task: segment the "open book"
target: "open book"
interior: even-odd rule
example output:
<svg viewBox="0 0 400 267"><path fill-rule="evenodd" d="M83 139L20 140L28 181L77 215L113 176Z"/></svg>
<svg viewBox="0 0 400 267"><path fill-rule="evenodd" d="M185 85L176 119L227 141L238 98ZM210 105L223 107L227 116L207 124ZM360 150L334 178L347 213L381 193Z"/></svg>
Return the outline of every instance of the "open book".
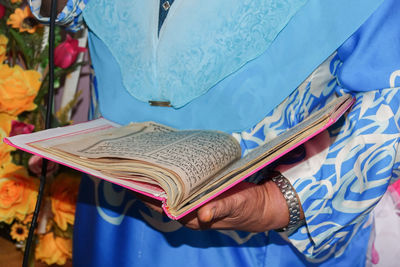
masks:
<svg viewBox="0 0 400 267"><path fill-rule="evenodd" d="M241 149L237 140L227 133L204 130L178 130L152 122L137 123L121 126L102 118L84 123L6 138L5 142L15 147L92 175L154 198L161 200L164 211L171 219L179 219L261 169L333 124L355 102L351 96L343 96L336 99L317 112L311 115L299 124L241 157Z"/></svg>

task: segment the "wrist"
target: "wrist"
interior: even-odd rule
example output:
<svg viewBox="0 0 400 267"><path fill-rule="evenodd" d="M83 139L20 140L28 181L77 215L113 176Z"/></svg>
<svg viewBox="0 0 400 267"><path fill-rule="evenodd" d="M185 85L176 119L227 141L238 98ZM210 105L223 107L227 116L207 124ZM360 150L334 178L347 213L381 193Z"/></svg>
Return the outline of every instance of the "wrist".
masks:
<svg viewBox="0 0 400 267"><path fill-rule="evenodd" d="M273 172L269 175L271 179L268 183L269 189L276 200L276 207L280 207L275 211L276 215L276 223L274 229L278 231L287 231L292 232L302 225L304 224L304 215L300 201L298 196L296 192L290 183L282 174Z"/></svg>
<svg viewBox="0 0 400 267"><path fill-rule="evenodd" d="M264 184L265 189L267 192L269 207L267 209L269 220L268 230L272 230L282 228L287 226L289 222L289 212L286 201L278 186L271 180L267 180Z"/></svg>

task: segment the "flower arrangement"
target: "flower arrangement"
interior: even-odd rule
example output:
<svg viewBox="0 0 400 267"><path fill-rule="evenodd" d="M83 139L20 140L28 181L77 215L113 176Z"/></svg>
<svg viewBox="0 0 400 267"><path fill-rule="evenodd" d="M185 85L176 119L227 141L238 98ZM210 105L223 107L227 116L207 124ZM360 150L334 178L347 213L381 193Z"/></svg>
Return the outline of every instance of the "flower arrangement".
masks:
<svg viewBox="0 0 400 267"><path fill-rule="evenodd" d="M46 28L34 19L27 4L24 0L0 0L0 235L5 238L15 243L18 249L24 249L36 201L41 170L42 159L14 149L2 142L4 137L33 132L44 129L44 108L48 85L48 53ZM63 265L72 256L72 232L74 221L75 207L79 183L79 174L50 162L47 168L48 185L45 191L45 197L39 218L39 224L35 237L35 259L46 263ZM86 49L78 47L78 41L56 28L55 71L55 88L59 87L63 78L83 63L76 63L77 54ZM71 108L77 104L78 93L75 98L54 117L52 122L53 126L64 125L71 123L65 114L70 112Z"/></svg>

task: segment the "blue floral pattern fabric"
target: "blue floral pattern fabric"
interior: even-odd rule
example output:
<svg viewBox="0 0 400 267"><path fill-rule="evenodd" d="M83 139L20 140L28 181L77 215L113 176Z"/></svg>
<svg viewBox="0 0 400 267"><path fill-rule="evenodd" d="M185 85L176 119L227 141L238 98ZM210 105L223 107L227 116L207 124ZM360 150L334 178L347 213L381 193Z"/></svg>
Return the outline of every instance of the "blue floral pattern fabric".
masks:
<svg viewBox="0 0 400 267"><path fill-rule="evenodd" d="M397 179L400 165L398 148L400 137L399 121L400 111L398 107L400 99L400 87L394 87L363 93L354 93L356 102L348 114L333 126L305 144L307 155L302 161L277 167L292 183L298 194L305 213L307 224L288 237L290 241L306 256L322 259L332 253L339 256L347 246L355 232L367 221L369 212L378 202L385 192L392 179ZM323 64L287 99L261 122L249 131L234 135L241 143L245 153L283 132L305 118L308 114L321 108L338 94L349 93L337 83L337 74L342 64L340 57L336 54Z"/></svg>
<svg viewBox="0 0 400 267"><path fill-rule="evenodd" d="M399 35L398 19L393 16L393 10L400 10L400 5L394 1L386 1L364 25L341 46L336 53L318 68L290 97L254 128L237 136L244 148L251 149L270 138L295 125L311 112L320 109L334 94L351 93L357 98L356 102L347 116L306 145L308 156L301 162L279 168L290 179L300 198L308 224L289 237L291 241L301 251L308 256L322 258L334 250L336 255L340 255L351 240L352 236L367 220L368 212L373 209L385 192L389 184L399 178L400 98L400 54L397 48L400 44L399 38L389 43L386 38Z"/></svg>
<svg viewBox="0 0 400 267"><path fill-rule="evenodd" d="M61 25L63 25L68 28L72 31L77 31L83 28L83 17L81 16L82 12L89 1L90 0L69 0L64 8L58 15L56 21ZM49 18L40 15L40 9L42 0L28 0L33 14L40 20L45 23L49 22Z"/></svg>

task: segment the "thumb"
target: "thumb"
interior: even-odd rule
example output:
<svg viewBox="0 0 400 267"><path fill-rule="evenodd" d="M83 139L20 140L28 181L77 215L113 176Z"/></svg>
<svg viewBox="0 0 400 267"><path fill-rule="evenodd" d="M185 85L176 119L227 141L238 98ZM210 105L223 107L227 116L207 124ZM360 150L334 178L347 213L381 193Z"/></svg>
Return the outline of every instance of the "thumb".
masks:
<svg viewBox="0 0 400 267"><path fill-rule="evenodd" d="M201 207L199 211L198 212L198 218L200 222L205 223L210 223L210 222L218 220L225 217L229 215L229 211L230 209L229 205L227 205L226 201L222 200L217 200L205 205L205 206Z"/></svg>

